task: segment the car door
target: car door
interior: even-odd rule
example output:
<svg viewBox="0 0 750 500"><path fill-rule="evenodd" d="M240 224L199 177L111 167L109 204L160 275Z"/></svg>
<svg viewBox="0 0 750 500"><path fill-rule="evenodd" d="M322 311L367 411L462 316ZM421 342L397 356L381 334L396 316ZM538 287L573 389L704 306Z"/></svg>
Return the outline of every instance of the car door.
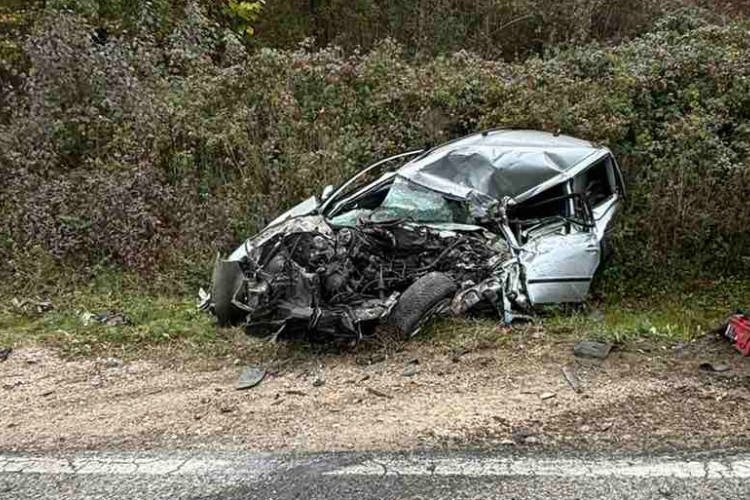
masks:
<svg viewBox="0 0 750 500"><path fill-rule="evenodd" d="M582 300L588 292L592 279L601 259L601 249L594 230L562 222L535 231L520 251L519 258L524 266L527 290L531 304L578 302Z"/></svg>
<svg viewBox="0 0 750 500"><path fill-rule="evenodd" d="M524 242L519 257L525 268L527 293L532 304L571 302L581 302L588 293L592 279L603 258L606 248L603 243L606 232L619 208L620 194L616 165L611 155L605 155L588 166L561 186L568 198L558 208L562 216L559 220L528 229L524 235ZM532 198L530 205L535 206Z"/></svg>

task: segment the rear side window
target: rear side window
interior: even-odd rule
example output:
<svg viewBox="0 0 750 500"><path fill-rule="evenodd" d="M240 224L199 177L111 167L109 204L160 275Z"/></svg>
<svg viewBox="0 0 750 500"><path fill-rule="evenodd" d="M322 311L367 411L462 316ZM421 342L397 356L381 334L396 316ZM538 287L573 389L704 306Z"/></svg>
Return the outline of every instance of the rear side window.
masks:
<svg viewBox="0 0 750 500"><path fill-rule="evenodd" d="M608 199L613 194L613 190L611 182L606 157L589 168L577 175L573 181L573 191L583 195L588 199L589 203L592 207L597 205Z"/></svg>

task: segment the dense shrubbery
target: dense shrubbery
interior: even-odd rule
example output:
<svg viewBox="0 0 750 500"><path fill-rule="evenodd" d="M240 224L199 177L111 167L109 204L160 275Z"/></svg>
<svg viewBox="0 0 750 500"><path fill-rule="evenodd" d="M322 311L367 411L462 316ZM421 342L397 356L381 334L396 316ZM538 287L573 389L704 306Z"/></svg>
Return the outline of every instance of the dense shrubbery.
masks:
<svg viewBox="0 0 750 500"><path fill-rule="evenodd" d="M157 39L148 34L110 34L106 42L92 35L93 24L72 14L58 15L40 24L25 48L32 70L12 97L11 119L0 125L0 270L17 284L49 273L40 261L74 266L84 278L105 263L149 275L206 278L213 248L229 249L275 214L386 154L441 141L485 128L511 126L557 130L606 144L620 157L629 190L628 210L615 237L619 257L610 273L628 283L685 276L738 273L749 268L750 218L750 37L746 24L710 25L700 11L687 10L660 19L647 34L613 47L595 44L556 50L515 63L488 60L464 51L428 59L406 59L401 46L387 39L365 53L348 53L336 48L317 50L307 43L292 51L261 49L248 53L236 39L218 36L212 24L194 4L189 4L184 20Z"/></svg>
<svg viewBox="0 0 750 500"><path fill-rule="evenodd" d="M532 54L541 54L547 47L563 44L579 44L594 41L616 42L650 30L661 15L689 6L700 6L710 9L714 20L735 15L750 14L750 4L729 0L422 0L395 2L388 0L274 0L267 3L257 25L255 44L291 48L305 37L313 37L321 47L334 44L350 50L356 47L368 50L388 36L401 44L409 54L433 55L461 50L469 50L487 57L510 60Z"/></svg>

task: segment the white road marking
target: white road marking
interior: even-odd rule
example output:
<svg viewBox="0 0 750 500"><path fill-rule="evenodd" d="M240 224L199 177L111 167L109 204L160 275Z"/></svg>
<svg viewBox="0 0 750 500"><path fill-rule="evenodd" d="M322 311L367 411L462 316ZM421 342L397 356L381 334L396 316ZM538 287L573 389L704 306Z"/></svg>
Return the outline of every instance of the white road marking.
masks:
<svg viewBox="0 0 750 500"><path fill-rule="evenodd" d="M687 460L676 457L605 459L503 458L498 457L434 458L425 456L366 458L362 462L320 472L329 476L446 476L493 477L499 476L578 477L669 478L702 479L750 479L750 454L741 454L724 460L704 459ZM174 454L170 455L146 454L135 452L83 452L69 455L57 454L48 455L0 453L0 474L97 474L120 475L228 475L252 478L298 465L331 467L327 461L274 458L269 456L245 455Z"/></svg>
<svg viewBox="0 0 750 500"><path fill-rule="evenodd" d="M0 454L0 473L47 474L72 474L155 475L218 474L222 473L247 476L258 476L276 469L278 463L273 460L259 458L238 460L192 457L193 458L148 458L140 457L135 453L120 452L122 453L94 454L66 458L38 456L25 456L6 454Z"/></svg>
<svg viewBox="0 0 750 500"><path fill-rule="evenodd" d="M725 462L711 461L689 461L667 458L616 460L597 460L510 458L465 459L455 458L433 459L397 459L369 460L359 464L348 466L323 474L341 476L353 475L376 476L388 475L395 476L462 476L479 477L486 476L591 477L598 476L644 478L669 477L677 478L734 479L750 478L750 456L733 457Z"/></svg>

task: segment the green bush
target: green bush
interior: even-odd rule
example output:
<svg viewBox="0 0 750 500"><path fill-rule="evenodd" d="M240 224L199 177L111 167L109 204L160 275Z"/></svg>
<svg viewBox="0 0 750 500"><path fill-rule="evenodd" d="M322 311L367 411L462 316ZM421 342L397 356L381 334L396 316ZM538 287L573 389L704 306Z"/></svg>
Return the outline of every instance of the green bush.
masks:
<svg viewBox="0 0 750 500"><path fill-rule="evenodd" d="M510 126L555 130L608 145L617 154L625 175L630 198L614 239L618 257L608 274L625 287L643 289L660 280L736 275L748 271L750 201L750 41L747 24L714 25L702 11L686 10L655 22L652 31L614 46L595 44L547 50L544 55L513 63L485 59L466 51L417 60L407 57L399 43L386 39L367 52L348 53L333 46L319 51L306 42L295 50L261 49L248 53L225 44L199 8L190 3L184 19L159 40L144 34L111 34L105 43L93 36L90 21L69 13L47 18L24 48L31 68L22 88L11 95L13 118L0 126L0 229L0 270L11 284L33 275L39 250L86 277L104 263L152 277L154 283L194 284L207 279L215 248L228 251L278 213L330 183L336 184L370 161L411 148L434 144L485 128Z"/></svg>

